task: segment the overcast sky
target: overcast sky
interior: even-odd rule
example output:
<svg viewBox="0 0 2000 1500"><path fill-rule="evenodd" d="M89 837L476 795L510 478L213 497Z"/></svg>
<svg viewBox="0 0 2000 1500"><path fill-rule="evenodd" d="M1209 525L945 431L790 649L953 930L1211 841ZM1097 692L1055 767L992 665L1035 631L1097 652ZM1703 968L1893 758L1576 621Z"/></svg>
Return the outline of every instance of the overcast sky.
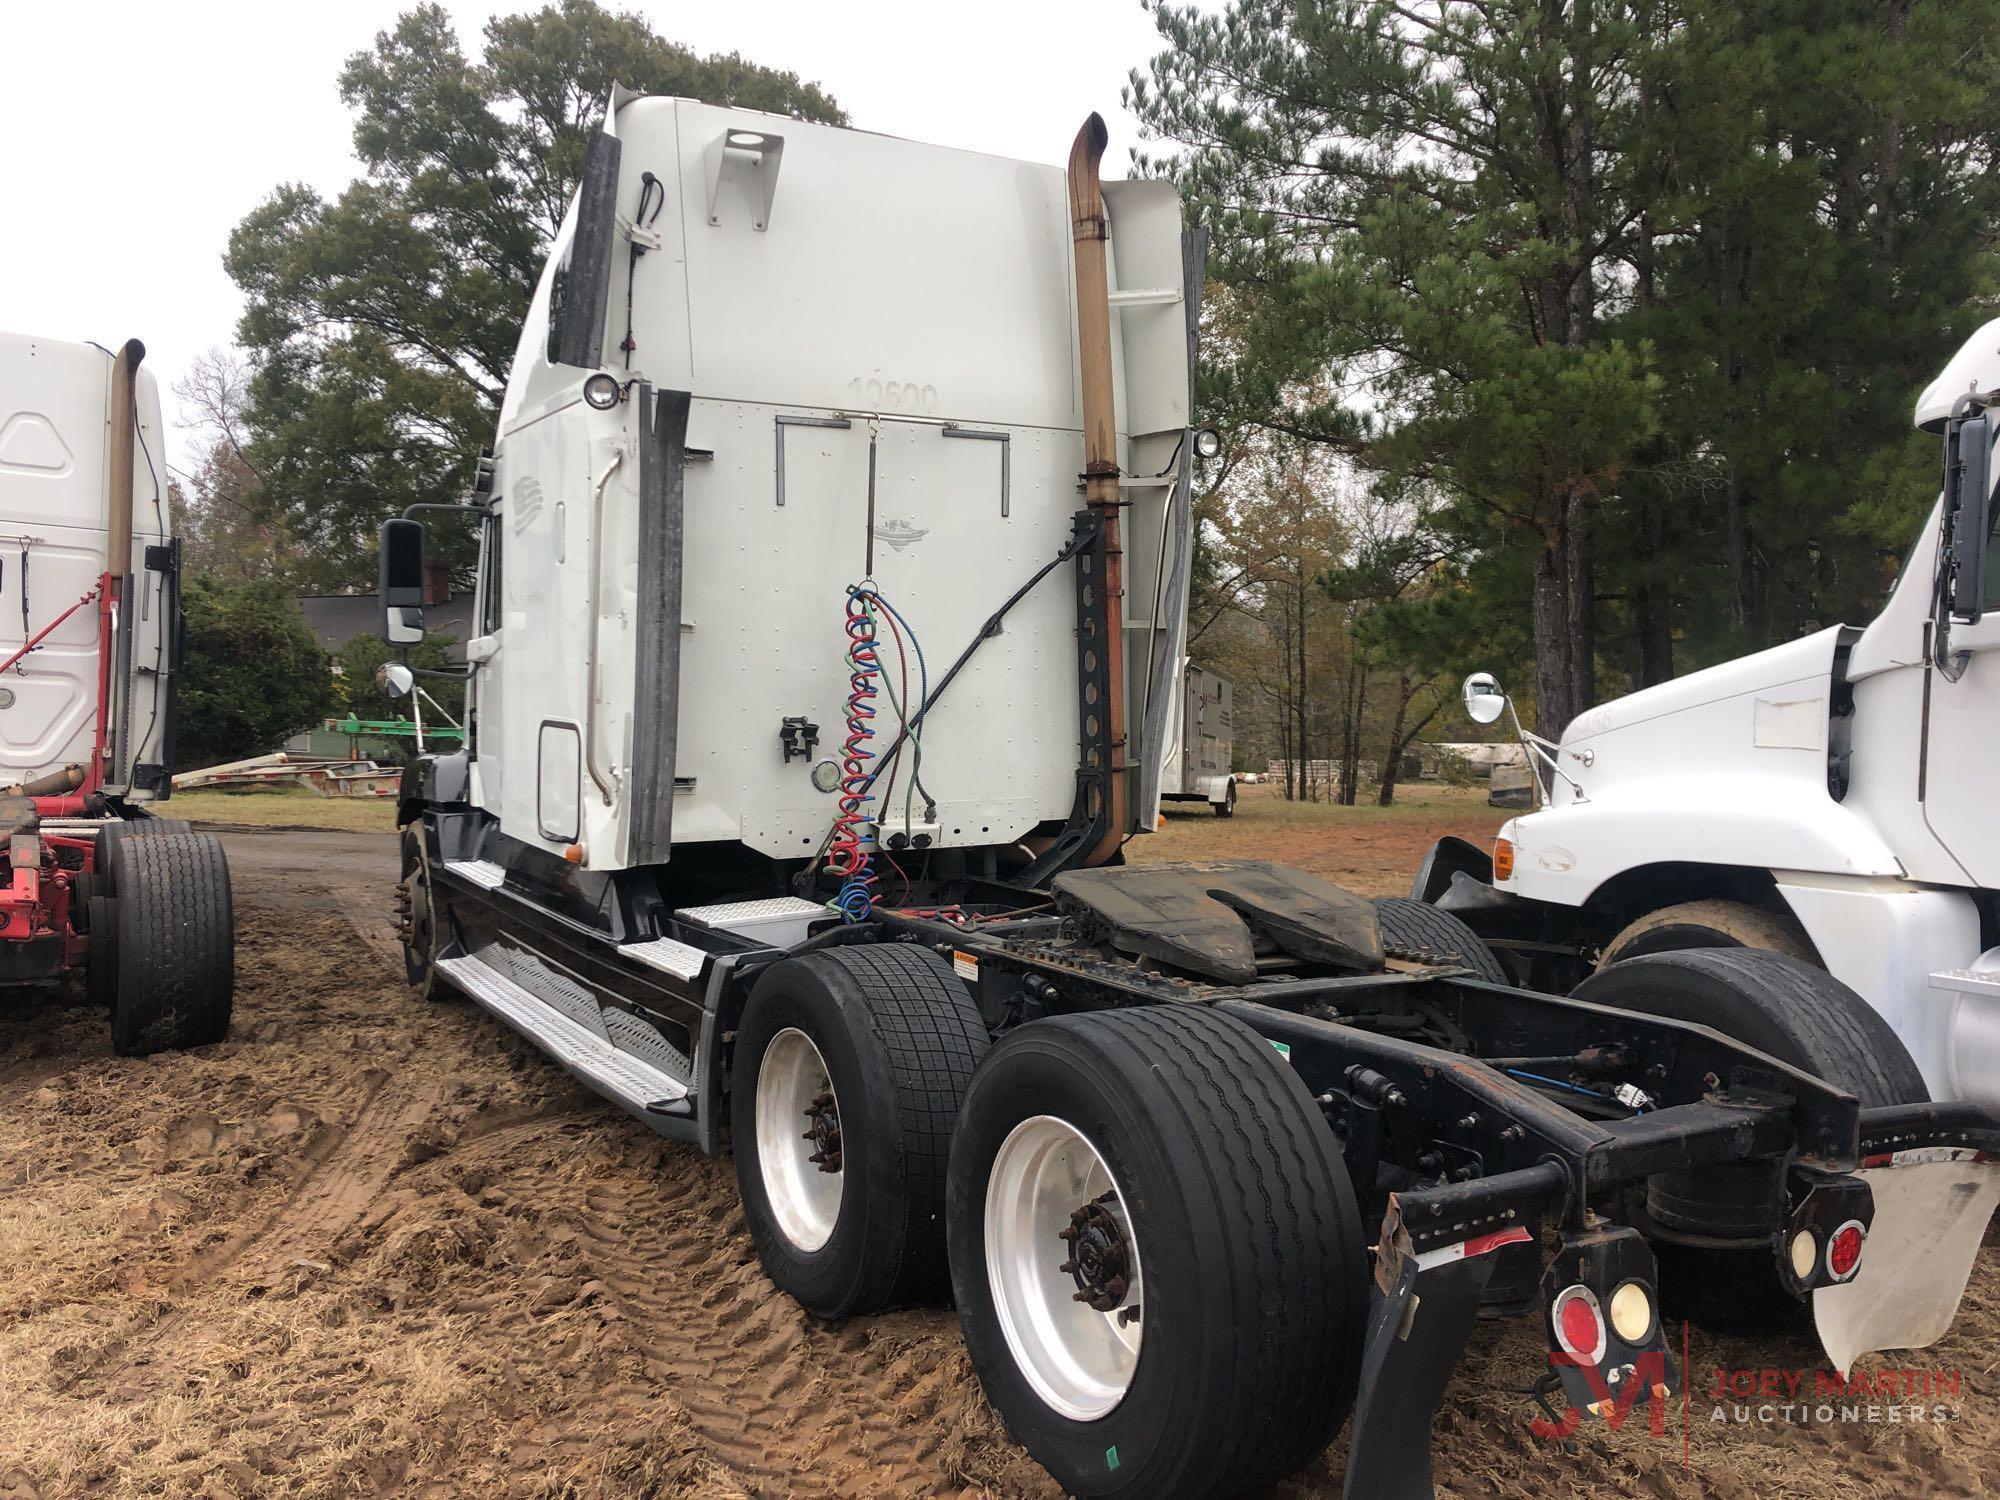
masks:
<svg viewBox="0 0 2000 1500"><path fill-rule="evenodd" d="M409 4L391 0L174 0L97 0L95 4L8 5L7 81L0 89L0 142L6 143L6 213L0 217L0 329L114 344L133 335L144 340L175 424L170 382L196 352L231 342L241 302L219 261L231 228L280 181L304 180L331 196L359 172L335 75ZM1118 102L1127 71L1156 51L1156 32L1135 0L757 0L750 4L650 3L629 4L666 37L704 53L734 51L824 85L862 128L1032 160L1060 163L1082 117L1096 108L1111 126L1107 176L1122 175L1138 132ZM483 24L492 14L537 9L541 0L446 0L468 54L478 55ZM172 447L182 465L190 449L179 432Z"/></svg>

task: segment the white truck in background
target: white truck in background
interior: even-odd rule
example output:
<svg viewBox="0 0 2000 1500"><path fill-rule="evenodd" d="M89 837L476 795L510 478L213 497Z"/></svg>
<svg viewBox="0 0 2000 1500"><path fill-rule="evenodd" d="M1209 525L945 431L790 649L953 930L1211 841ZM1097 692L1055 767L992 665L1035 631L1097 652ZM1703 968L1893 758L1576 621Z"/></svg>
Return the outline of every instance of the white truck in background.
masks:
<svg viewBox="0 0 2000 1500"><path fill-rule="evenodd" d="M1866 999L1902 1039L1933 1097L2000 1105L2000 571L1990 553L1996 522L1994 445L2000 424L2000 320L1970 338L1916 403L1916 425L1943 438L1944 487L1881 614L1865 627L1842 625L1626 696L1578 715L1556 745L1524 735L1538 774L1539 809L1503 825L1490 856L1461 840L1442 840L1420 871L1413 894L1465 917L1528 983L1565 990L1583 975L1635 955L1694 948L1762 947L1819 964ZM1490 675L1466 681L1467 710L1488 723L1509 707Z"/></svg>
<svg viewBox="0 0 2000 1500"><path fill-rule="evenodd" d="M171 794L176 678L181 653L180 556L169 513L158 389L137 339L114 351L92 344L0 332L0 833L7 837L0 872L0 988L46 987L82 973L92 998L109 1009L114 1050L131 1054L219 1041L227 1031L233 1000L233 924L227 866L218 841L152 811Z"/></svg>
<svg viewBox="0 0 2000 1500"><path fill-rule="evenodd" d="M1184 668L1178 714L1173 717L1173 736L1166 747L1160 781L1161 801L1206 802L1218 817L1233 817L1237 798L1237 780L1232 771L1234 689L1228 680L1191 662Z"/></svg>
<svg viewBox="0 0 2000 1500"><path fill-rule="evenodd" d="M1204 246L1167 181L1100 182L1104 122L1089 118L1063 169L617 90L522 330L489 473L468 503L424 507L478 531L480 564L464 749L418 756L404 772L398 893L407 978L422 997L468 996L662 1136L733 1155L747 1230L773 1283L826 1319L951 1294L981 1384L1010 1431L1068 1492L1115 1500L1239 1495L1283 1479L1349 1426L1347 1494L1372 1500L1429 1496L1431 1419L1481 1308L1540 1314L1573 1405L1666 1401L1676 1384L1648 1238L1601 1210L1674 1165L1673 1210L1697 1231L1725 1212L1776 1303L1812 1310L1831 1358L1931 1342L1948 1326L2000 1187L2000 1121L1970 1106L1901 1106L1870 1060L1809 1053L1802 1069L1704 1026L1495 984L1492 957L1450 914L1400 898L1381 905L1267 861L1127 862L1153 821L1184 654L1193 461L1208 452L1189 424ZM393 645L422 640L424 523L408 515L383 524L383 633ZM1705 980L1750 1007L1772 987L1768 953ZM1831 1014L1880 1027L1856 999L1833 995ZM1948 1155L1873 1162L1887 1142ZM390 662L382 680L408 692L415 671ZM1817 970L1781 982L1839 990Z"/></svg>

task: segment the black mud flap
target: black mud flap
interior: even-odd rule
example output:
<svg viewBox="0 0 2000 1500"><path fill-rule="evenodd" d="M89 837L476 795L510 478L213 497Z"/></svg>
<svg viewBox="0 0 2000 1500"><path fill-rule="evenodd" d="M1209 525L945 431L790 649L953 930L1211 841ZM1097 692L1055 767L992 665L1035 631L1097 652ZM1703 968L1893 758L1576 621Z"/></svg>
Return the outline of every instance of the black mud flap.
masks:
<svg viewBox="0 0 2000 1500"><path fill-rule="evenodd" d="M1462 873L1489 886L1493 879L1492 859L1488 851L1461 837L1445 836L1437 841L1421 863L1414 877L1410 894L1413 900L1436 904L1452 885L1454 875Z"/></svg>
<svg viewBox="0 0 2000 1500"><path fill-rule="evenodd" d="M1447 1381L1470 1337L1496 1257L1482 1253L1442 1260L1425 1267L1415 1254L1397 1256L1399 1268L1390 1290L1382 1289L1383 1262L1370 1289L1370 1312L1343 1491L1348 1500L1429 1500L1434 1495L1430 1427Z"/></svg>

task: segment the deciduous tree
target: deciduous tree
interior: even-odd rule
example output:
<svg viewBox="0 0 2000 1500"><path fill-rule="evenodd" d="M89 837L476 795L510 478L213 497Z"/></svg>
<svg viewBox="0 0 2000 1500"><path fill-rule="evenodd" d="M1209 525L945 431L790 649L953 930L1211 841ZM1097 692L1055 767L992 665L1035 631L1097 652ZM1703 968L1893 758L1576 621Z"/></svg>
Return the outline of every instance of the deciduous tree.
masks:
<svg viewBox="0 0 2000 1500"><path fill-rule="evenodd" d="M355 111L354 145L367 173L330 201L305 184L285 184L241 223L231 238L225 265L248 299L239 337L257 365L249 390L247 452L263 477L262 501L300 546L295 583L319 593L370 584L376 524L414 501L450 499L469 484L475 456L491 438L500 397L546 248L578 180L584 147L614 84L839 123L843 113L819 86L731 55L701 57L658 36L640 16L610 11L590 0L565 0L488 23L480 57L467 56L442 5L413 8L340 73L341 99Z"/></svg>

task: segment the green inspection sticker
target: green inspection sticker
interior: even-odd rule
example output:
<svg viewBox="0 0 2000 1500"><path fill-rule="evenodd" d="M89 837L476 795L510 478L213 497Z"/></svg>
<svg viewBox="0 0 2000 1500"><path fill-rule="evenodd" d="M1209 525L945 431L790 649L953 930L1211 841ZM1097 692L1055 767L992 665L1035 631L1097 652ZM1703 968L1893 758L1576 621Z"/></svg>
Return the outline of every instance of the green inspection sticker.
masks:
<svg viewBox="0 0 2000 1500"><path fill-rule="evenodd" d="M1289 1063L1292 1049L1288 1043L1273 1039L1270 1044L1277 1053Z"/></svg>
<svg viewBox="0 0 2000 1500"><path fill-rule="evenodd" d="M1108 1471L1115 1471L1120 1467L1120 1461L1117 1448L1114 1444L1105 1450L1105 1459Z"/></svg>

